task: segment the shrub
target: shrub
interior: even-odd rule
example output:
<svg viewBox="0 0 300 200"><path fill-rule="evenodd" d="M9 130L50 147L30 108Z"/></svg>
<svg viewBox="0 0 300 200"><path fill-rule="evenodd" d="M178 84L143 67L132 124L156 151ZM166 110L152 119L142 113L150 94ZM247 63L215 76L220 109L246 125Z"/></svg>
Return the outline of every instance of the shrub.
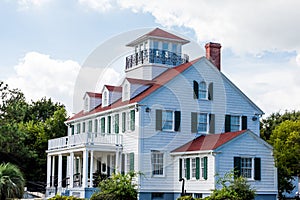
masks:
<svg viewBox="0 0 300 200"><path fill-rule="evenodd" d="M51 198L48 199L50 200L85 200L82 198L80 198L72 196L65 196L57 195Z"/></svg>

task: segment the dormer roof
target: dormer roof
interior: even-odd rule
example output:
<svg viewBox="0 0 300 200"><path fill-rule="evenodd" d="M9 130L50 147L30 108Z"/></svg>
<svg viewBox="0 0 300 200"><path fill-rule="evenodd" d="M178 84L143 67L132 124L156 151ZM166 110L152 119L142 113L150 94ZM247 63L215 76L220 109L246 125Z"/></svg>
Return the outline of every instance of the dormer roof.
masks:
<svg viewBox="0 0 300 200"><path fill-rule="evenodd" d="M154 83L156 81L148 80L138 79L130 78L126 78L127 81L132 84L146 85L150 85Z"/></svg>
<svg viewBox="0 0 300 200"><path fill-rule="evenodd" d="M114 86L108 85L104 85L104 87L105 87L111 92L122 92L122 87L120 86Z"/></svg>
<svg viewBox="0 0 300 200"><path fill-rule="evenodd" d="M187 40L170 33L163 30L159 28L157 28L140 37L126 45L126 46L130 46L130 47L134 46L142 41L146 40L147 39L152 39L167 40L177 42L183 44L189 43L189 41Z"/></svg>
<svg viewBox="0 0 300 200"><path fill-rule="evenodd" d="M90 96L88 97L98 98L102 98L102 94L101 93L87 92L86 91L86 95Z"/></svg>

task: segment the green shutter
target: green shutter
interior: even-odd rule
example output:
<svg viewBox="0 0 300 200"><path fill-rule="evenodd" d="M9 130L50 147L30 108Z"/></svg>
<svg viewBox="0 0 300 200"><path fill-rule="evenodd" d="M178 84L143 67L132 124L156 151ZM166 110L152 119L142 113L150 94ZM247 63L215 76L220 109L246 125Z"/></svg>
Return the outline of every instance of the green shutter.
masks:
<svg viewBox="0 0 300 200"><path fill-rule="evenodd" d="M129 154L130 158L130 171L134 171L134 153L133 152Z"/></svg>
<svg viewBox="0 0 300 200"><path fill-rule="evenodd" d="M98 120L96 118L94 121L94 132L97 133L98 131Z"/></svg>
<svg viewBox="0 0 300 200"><path fill-rule="evenodd" d="M180 131L180 126L181 116L181 112L179 111L175 111L175 124L174 131Z"/></svg>
<svg viewBox="0 0 300 200"><path fill-rule="evenodd" d="M186 160L186 172L187 170L186 179L189 180L190 178L190 158L186 158L185 162Z"/></svg>
<svg viewBox="0 0 300 200"><path fill-rule="evenodd" d="M208 87L208 100L213 100L213 83L211 82Z"/></svg>
<svg viewBox="0 0 300 200"><path fill-rule="evenodd" d="M198 180L200 177L200 158L198 157L196 157L196 179Z"/></svg>
<svg viewBox="0 0 300 200"><path fill-rule="evenodd" d="M71 133L73 136L75 132L74 128L74 125L71 125Z"/></svg>
<svg viewBox="0 0 300 200"><path fill-rule="evenodd" d="M182 177L182 160L180 157L179 162L179 179L183 178Z"/></svg>
<svg viewBox="0 0 300 200"><path fill-rule="evenodd" d="M209 114L209 133L215 133L215 114Z"/></svg>
<svg viewBox="0 0 300 200"><path fill-rule="evenodd" d="M247 116L242 116L242 130L246 130L247 128Z"/></svg>
<svg viewBox="0 0 300 200"><path fill-rule="evenodd" d="M108 126L108 132L110 135L111 131L111 116L108 116L107 124Z"/></svg>
<svg viewBox="0 0 300 200"><path fill-rule="evenodd" d="M254 158L254 179L257 180L261 180L261 158Z"/></svg>
<svg viewBox="0 0 300 200"><path fill-rule="evenodd" d="M230 132L231 130L231 116L229 115L225 115L225 132Z"/></svg>
<svg viewBox="0 0 300 200"><path fill-rule="evenodd" d="M198 122L197 120L198 114L194 112L192 112L191 115L191 132L193 133L197 133L198 132L197 128Z"/></svg>
<svg viewBox="0 0 300 200"><path fill-rule="evenodd" d="M134 131L135 129L135 110L131 110L130 113L130 118L131 116L130 123L130 127L131 131Z"/></svg>
<svg viewBox="0 0 300 200"><path fill-rule="evenodd" d="M241 176L241 157L234 157L234 176L237 177Z"/></svg>
<svg viewBox="0 0 300 200"><path fill-rule="evenodd" d="M92 132L92 122L91 119L88 123L88 132Z"/></svg>
<svg viewBox="0 0 300 200"><path fill-rule="evenodd" d="M82 131L84 134L85 130L85 122L83 122L82 127Z"/></svg>
<svg viewBox="0 0 300 200"><path fill-rule="evenodd" d="M105 119L103 116L101 119L101 133L104 134L105 134Z"/></svg>
<svg viewBox="0 0 300 200"><path fill-rule="evenodd" d="M123 174L124 176L125 172L125 155L126 154L122 153L121 160L121 174Z"/></svg>
<svg viewBox="0 0 300 200"><path fill-rule="evenodd" d="M115 114L115 133L119 133L119 114Z"/></svg>
<svg viewBox="0 0 300 200"><path fill-rule="evenodd" d="M161 131L162 129L162 110L156 110L156 129L157 131Z"/></svg>
<svg viewBox="0 0 300 200"><path fill-rule="evenodd" d="M203 177L206 181L208 177L208 158L206 157L202 158L204 159L204 172Z"/></svg>
<svg viewBox="0 0 300 200"><path fill-rule="evenodd" d="M197 81L193 81L193 97L194 99L198 99L199 97L199 85Z"/></svg>
<svg viewBox="0 0 300 200"><path fill-rule="evenodd" d="M122 132L124 133L126 130L126 126L125 128L126 124L126 114L124 111L122 114Z"/></svg>

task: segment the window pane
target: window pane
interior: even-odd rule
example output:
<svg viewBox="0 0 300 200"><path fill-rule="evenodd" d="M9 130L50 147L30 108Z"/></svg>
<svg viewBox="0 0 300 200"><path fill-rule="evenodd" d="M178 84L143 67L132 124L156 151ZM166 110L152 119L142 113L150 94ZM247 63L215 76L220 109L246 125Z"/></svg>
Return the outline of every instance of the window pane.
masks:
<svg viewBox="0 0 300 200"><path fill-rule="evenodd" d="M246 178L252 178L252 158L241 158L241 175Z"/></svg>
<svg viewBox="0 0 300 200"><path fill-rule="evenodd" d="M192 163L192 178L195 178L196 176L196 158L193 158L191 159Z"/></svg>
<svg viewBox="0 0 300 200"><path fill-rule="evenodd" d="M163 153L157 151L153 151L151 157L152 171L152 175L163 175Z"/></svg>
<svg viewBox="0 0 300 200"><path fill-rule="evenodd" d="M198 132L207 132L207 114L205 113L200 113L198 116Z"/></svg>
<svg viewBox="0 0 300 200"><path fill-rule="evenodd" d="M207 97L207 93L206 84L203 80L201 83L200 81L199 88L199 98L204 99L208 98Z"/></svg>
<svg viewBox="0 0 300 200"><path fill-rule="evenodd" d="M173 111L163 111L162 116L163 114L162 119L163 117L162 121L163 119L163 130L173 130Z"/></svg>
<svg viewBox="0 0 300 200"><path fill-rule="evenodd" d="M239 131L240 129L240 116L231 116L231 131Z"/></svg>

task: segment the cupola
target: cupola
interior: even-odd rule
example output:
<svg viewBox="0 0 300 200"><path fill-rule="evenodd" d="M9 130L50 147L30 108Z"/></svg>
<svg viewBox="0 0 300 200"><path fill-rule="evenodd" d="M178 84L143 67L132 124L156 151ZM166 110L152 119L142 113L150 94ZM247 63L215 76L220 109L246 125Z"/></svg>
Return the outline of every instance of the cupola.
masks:
<svg viewBox="0 0 300 200"><path fill-rule="evenodd" d="M188 55L182 55L182 45L189 43L189 41L170 33L158 28L157 28L146 34L127 44L127 46L133 48L133 54L126 57L126 65L125 67L126 77L131 78L146 80L152 80L163 72L167 69L172 67L177 66L183 63L188 62Z"/></svg>

